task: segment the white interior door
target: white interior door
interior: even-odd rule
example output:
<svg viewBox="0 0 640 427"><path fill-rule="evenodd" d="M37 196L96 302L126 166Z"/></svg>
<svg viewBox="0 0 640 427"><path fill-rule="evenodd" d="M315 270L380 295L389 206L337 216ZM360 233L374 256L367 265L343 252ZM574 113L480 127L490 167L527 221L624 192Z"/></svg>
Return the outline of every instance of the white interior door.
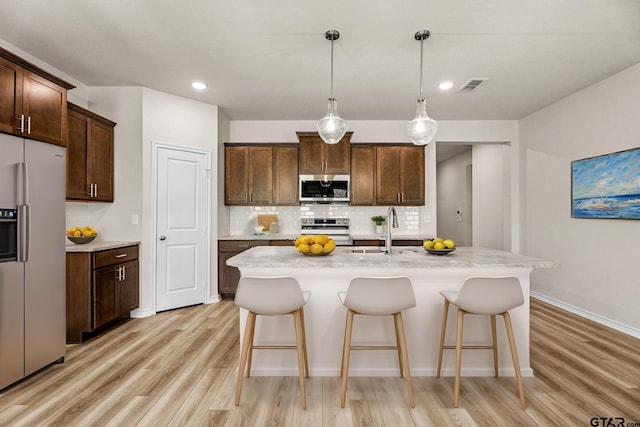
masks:
<svg viewBox="0 0 640 427"><path fill-rule="evenodd" d="M157 146L156 239L156 311L167 310L205 302L206 281L208 276L208 261L209 257L208 234L209 212L208 179L209 153L175 147Z"/></svg>

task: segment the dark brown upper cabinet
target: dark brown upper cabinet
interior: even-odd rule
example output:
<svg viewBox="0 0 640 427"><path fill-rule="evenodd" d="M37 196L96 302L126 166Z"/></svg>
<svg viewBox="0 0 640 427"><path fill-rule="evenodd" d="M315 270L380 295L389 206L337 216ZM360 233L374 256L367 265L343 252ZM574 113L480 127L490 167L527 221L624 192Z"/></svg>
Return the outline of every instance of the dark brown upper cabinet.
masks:
<svg viewBox="0 0 640 427"><path fill-rule="evenodd" d="M326 144L320 137L317 132L297 132L299 143L299 166L300 174L349 174L350 170L350 140L353 132L347 132L338 144Z"/></svg>

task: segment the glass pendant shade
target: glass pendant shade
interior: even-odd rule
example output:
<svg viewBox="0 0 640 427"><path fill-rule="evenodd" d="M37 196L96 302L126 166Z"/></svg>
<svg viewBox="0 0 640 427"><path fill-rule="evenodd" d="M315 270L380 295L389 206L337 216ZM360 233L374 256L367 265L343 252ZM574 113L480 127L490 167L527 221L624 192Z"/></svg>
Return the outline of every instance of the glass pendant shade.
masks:
<svg viewBox="0 0 640 427"><path fill-rule="evenodd" d="M410 121L407 127L407 132L410 139L414 145L427 145L434 137L438 128L437 122L429 117L426 110L426 100L424 98L417 100L417 105L416 114L413 120Z"/></svg>
<svg viewBox="0 0 640 427"><path fill-rule="evenodd" d="M337 102L335 98L329 98L328 111L326 115L317 122L317 126L318 132L323 141L328 144L337 144L345 135L347 127L347 122L338 115L337 108Z"/></svg>

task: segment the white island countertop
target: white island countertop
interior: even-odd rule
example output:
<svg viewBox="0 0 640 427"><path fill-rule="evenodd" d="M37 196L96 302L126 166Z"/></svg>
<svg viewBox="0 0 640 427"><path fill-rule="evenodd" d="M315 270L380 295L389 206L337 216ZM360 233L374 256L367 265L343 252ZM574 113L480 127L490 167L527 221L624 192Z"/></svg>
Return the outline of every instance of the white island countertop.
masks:
<svg viewBox="0 0 640 427"><path fill-rule="evenodd" d="M228 259L226 264L239 268L241 276L258 276L269 277L292 276L299 282L302 289L311 292L311 298L305 306L305 319L310 373L314 376L338 376L340 369L346 310L339 301L337 293L348 289L351 279L358 276L388 277L405 276L411 280L416 299L416 306L403 313L412 376L435 376L443 301L439 292L445 290L459 290L467 277L486 276L492 277L511 276L518 278L525 298L524 304L510 311L523 376L532 376L533 372L529 364L529 302L530 272L535 268L555 268L556 263L528 256L486 248L460 247L447 255L431 255L420 247L394 247L392 255L383 255L377 247L339 247L329 256L307 256L297 253L293 246L256 246ZM354 353L351 361L350 376L399 376L397 352L365 352ZM377 345L394 343L395 334L391 317L355 316L353 345ZM275 345L294 342L290 316L260 316L255 331L255 345ZM274 351L255 354L252 364L252 375L297 375L295 352ZM474 376L494 376L490 352L466 352L463 357L462 374ZM473 316L465 324L465 334L472 343L481 344L491 342L489 319ZM499 370L502 375L514 376L503 324L498 326ZM455 352L446 352L443 362L443 376L453 375L455 366ZM247 314L246 310L240 308L240 339L242 339ZM455 326L447 328L447 346L455 341ZM451 309L448 316L450 325L455 325L455 310Z"/></svg>
<svg viewBox="0 0 640 427"><path fill-rule="evenodd" d="M419 247L394 247L391 256L376 252L377 247L355 247L345 246L337 247L334 252L326 256L312 256L299 254L294 247L261 246L252 248L227 260L228 265L241 268L364 268L378 269L399 268L498 268L510 267L521 268L549 268L557 266L555 263L532 257L493 249L470 247L459 247L454 251L446 255L431 255Z"/></svg>

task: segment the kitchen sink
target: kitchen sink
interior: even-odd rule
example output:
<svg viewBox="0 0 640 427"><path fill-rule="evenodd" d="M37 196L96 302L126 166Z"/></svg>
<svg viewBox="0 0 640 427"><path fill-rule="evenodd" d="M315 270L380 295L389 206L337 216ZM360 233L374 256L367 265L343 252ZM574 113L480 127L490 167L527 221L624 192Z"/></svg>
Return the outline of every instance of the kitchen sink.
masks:
<svg viewBox="0 0 640 427"><path fill-rule="evenodd" d="M374 249L372 248L363 249L365 248L361 249L352 249L351 251L352 253L361 254L384 254L384 250L379 248Z"/></svg>

